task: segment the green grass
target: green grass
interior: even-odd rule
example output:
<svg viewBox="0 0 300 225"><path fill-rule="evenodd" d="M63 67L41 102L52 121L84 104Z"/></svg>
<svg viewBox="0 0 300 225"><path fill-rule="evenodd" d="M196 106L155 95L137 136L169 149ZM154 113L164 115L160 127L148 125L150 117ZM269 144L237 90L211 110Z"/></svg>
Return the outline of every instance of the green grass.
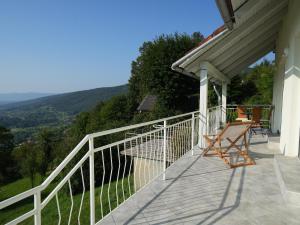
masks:
<svg viewBox="0 0 300 225"><path fill-rule="evenodd" d="M104 184L102 191L102 204L103 211L101 210L100 197L101 187L97 187L95 190L95 198L96 220L97 222L102 218L102 214L105 215L110 212L110 208L113 209L117 206L117 195L118 197L119 205L130 196L129 187L132 195L134 193L133 178L131 175L128 183L128 177L124 178L123 184L124 186L124 195L123 197L122 184L122 180L119 180L117 188L116 189L117 182L112 182L109 189L109 184ZM33 209L33 198L29 199L26 199L18 205L16 204L4 210L0 210L0 224L4 224L25 213ZM71 199L67 183L59 192L58 196L61 213L61 224L67 224L68 222L71 206ZM57 207L56 198L54 197L42 211L42 225L48 225L57 224L59 219ZM83 198L83 202L80 220L81 225L89 224L89 191L85 191ZM73 195L74 204L71 219L71 224L77 224L78 217L82 194ZM10 194L19 192L15 182L13 183L1 188L4 190L9 190L9 187L13 187ZM20 224L29 225L33 224L33 218L30 218ZM20 185L23 184L28 185L28 181L25 178L16 182ZM110 197L110 202L108 198L108 193ZM111 203L111 207L109 207L109 202ZM44 198L46 193L43 193Z"/></svg>
<svg viewBox="0 0 300 225"><path fill-rule="evenodd" d="M16 195L25 191L31 189L31 182L29 178L23 178L16 181L0 187L0 201L2 201L6 199ZM36 176L36 177L35 183L39 184L41 180L40 176Z"/></svg>

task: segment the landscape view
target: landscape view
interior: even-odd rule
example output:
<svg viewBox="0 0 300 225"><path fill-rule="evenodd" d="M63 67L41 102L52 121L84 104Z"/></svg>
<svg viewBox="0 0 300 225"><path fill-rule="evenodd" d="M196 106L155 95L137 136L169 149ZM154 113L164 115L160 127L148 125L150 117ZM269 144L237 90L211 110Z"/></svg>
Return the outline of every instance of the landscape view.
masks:
<svg viewBox="0 0 300 225"><path fill-rule="evenodd" d="M81 141L89 134L99 132L195 111L199 109L199 80L181 74L171 69L172 64L204 41L206 36L212 32L217 25L223 25L219 15L209 26L204 26L205 14L213 11L214 1L189 1L189 18L181 9L179 2L174 2L175 6L157 1L155 3L134 1L120 4L114 13L114 4L94 1L88 3L80 1L73 4L69 1L25 2L6 1L0 3L2 15L0 25L4 37L0 37L0 75L1 79L0 88L0 202L30 189L41 185ZM128 162L134 160L123 152L132 142L125 140L124 145L108 147L108 152L101 156L95 155L96 176L103 178L95 181L95 193L105 196L100 204L96 197L96 208L102 208L96 215L96 219L104 216L137 190L133 183L134 177ZM81 176L89 173L88 159L60 189L59 194L53 195L42 211L42 224L80 224L89 224L89 175ZM274 55L270 53L235 76L228 85L228 93L227 104L258 105L272 105L273 79L275 71ZM33 195L29 197L0 211L0 224L4 224L34 208ZM45 200L90 147L86 143L80 151L51 183L41 192L41 199ZM105 146L136 134L153 131L152 124L143 130L136 128L132 130L95 138L95 146ZM208 107L219 105L218 94L222 92L221 84L217 82L210 82L208 86ZM20 224L33 224L34 216L25 220ZM178 15L185 20L186 27L180 25ZM15 40L16 36L22 36L24 31L24 41ZM152 96L151 107L144 104ZM70 208L70 192L75 206ZM111 173L97 172L97 169L111 171ZM104 158L110 158L112 162L108 160L103 164ZM74 216L68 216L71 209ZM57 202L62 216L58 213ZM171 10L174 14L166 16ZM121 184L123 192L118 191ZM138 145L139 141L135 140L134 145ZM185 138L183 132L178 135ZM155 11L157 18L152 18Z"/></svg>

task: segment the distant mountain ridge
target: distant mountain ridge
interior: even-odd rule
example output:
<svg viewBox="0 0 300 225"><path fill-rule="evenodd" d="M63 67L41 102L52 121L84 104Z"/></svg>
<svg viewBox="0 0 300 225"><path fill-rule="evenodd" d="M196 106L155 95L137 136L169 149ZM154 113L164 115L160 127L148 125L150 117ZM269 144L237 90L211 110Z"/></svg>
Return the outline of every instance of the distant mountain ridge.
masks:
<svg viewBox="0 0 300 225"><path fill-rule="evenodd" d="M74 116L81 112L90 110L102 101L105 101L116 95L123 94L128 91L128 84L112 87L106 87L60 94L53 95L30 100L0 105L0 125L11 128L16 137L17 141L18 142L22 141L31 136L40 128L45 127L52 127L65 126L71 122L74 118Z"/></svg>
<svg viewBox="0 0 300 225"><path fill-rule="evenodd" d="M121 94L127 92L129 86L125 85L119 85L121 86L110 87L106 87L98 88L87 90L58 94L47 96L25 101L18 102L7 104L3 106L0 106L0 116L3 111L26 110L31 110L32 108L43 107L47 106L52 107L59 111L61 111L72 114L75 114L79 112L86 111L90 109L95 106L99 102L104 101L110 98L115 95Z"/></svg>
<svg viewBox="0 0 300 225"><path fill-rule="evenodd" d="M55 95L55 93L48 93L30 92L25 92L23 93L0 93L0 104L3 103L18 102L30 100L38 98L47 97L45 96Z"/></svg>
<svg viewBox="0 0 300 225"><path fill-rule="evenodd" d="M23 101L31 100L34 99L48 96L52 95L56 95L53 93L47 93L29 92L25 92L23 93L0 93L0 105L12 103Z"/></svg>

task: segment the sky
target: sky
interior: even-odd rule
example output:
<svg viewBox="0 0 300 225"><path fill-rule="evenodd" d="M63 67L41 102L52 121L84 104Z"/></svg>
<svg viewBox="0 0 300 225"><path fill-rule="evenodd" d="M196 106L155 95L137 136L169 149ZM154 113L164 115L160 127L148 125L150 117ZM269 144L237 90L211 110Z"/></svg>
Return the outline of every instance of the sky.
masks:
<svg viewBox="0 0 300 225"><path fill-rule="evenodd" d="M0 4L0 93L21 92L59 93L108 86L114 86L127 83L130 76L131 63L139 54L138 50L144 41L150 41L159 35L177 32L190 34L197 31L201 32L205 37L223 23L216 6L214 0L125 0L121 1L111 0L28 0L24 1L10 0L2 0Z"/></svg>

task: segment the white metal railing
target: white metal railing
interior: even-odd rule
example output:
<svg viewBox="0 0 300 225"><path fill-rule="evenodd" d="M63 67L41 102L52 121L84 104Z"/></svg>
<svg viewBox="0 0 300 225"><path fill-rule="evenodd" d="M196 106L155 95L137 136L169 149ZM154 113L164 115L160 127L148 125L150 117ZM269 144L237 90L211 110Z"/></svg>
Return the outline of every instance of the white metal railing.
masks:
<svg viewBox="0 0 300 225"><path fill-rule="evenodd" d="M222 123L221 125L222 111L222 107L220 106L216 106L208 109L207 117L207 133L210 134L216 134L221 127Z"/></svg>
<svg viewBox="0 0 300 225"><path fill-rule="evenodd" d="M5 224L17 224L23 221L30 224L41 225L44 219L50 220L47 216L48 210L52 210L50 214L55 215L56 219L51 217L54 224L97 224L107 215L142 188L154 179L160 176L164 179L166 178L166 169L182 156L192 149L198 141L199 135L199 111L193 112L171 117L100 132L87 135L82 140L57 167L41 185L8 199L0 202L0 210L9 210L14 203L22 206L24 199L32 201L33 207L26 212L16 218L8 218ZM102 140L113 140L111 144ZM217 113L215 113L213 117L216 121ZM52 208L57 210L56 216ZM137 131L144 130L143 134ZM125 136L126 132L131 136Z"/></svg>

